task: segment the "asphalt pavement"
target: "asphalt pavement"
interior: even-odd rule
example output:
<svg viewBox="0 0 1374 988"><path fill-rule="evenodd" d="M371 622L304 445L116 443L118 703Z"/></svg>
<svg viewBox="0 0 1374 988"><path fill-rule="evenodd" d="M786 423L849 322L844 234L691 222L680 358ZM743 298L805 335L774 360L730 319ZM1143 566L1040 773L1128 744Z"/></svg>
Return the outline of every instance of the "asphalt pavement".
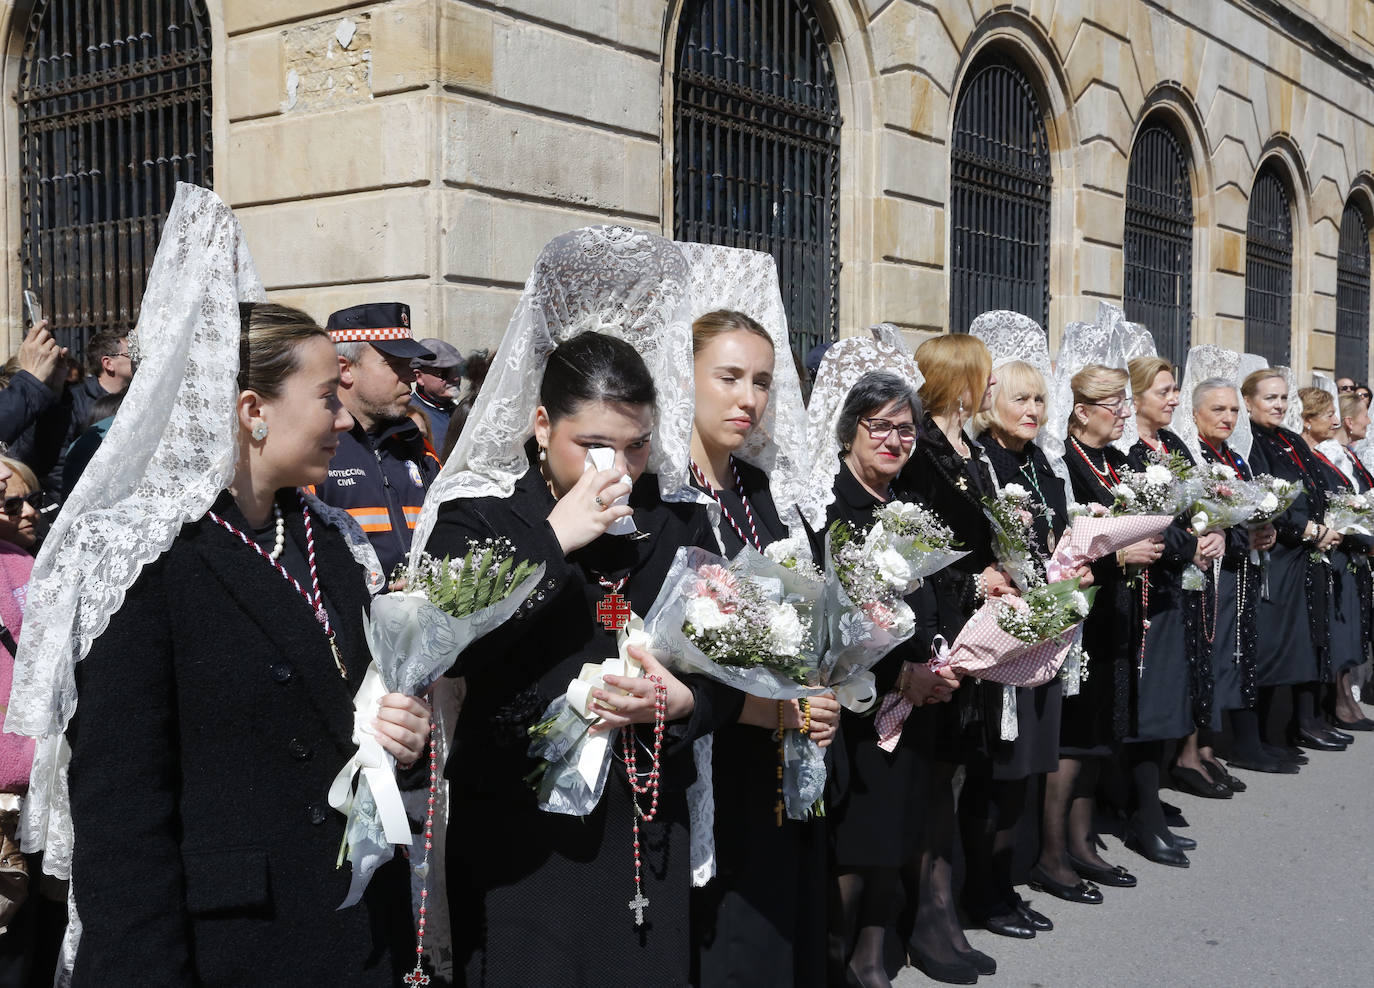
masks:
<svg viewBox="0 0 1374 988"><path fill-rule="evenodd" d="M1365 733L1344 753L1309 752L1311 762L1294 777L1235 771L1250 787L1230 800L1208 800L1166 790L1162 797L1180 808L1188 825L1174 830L1198 840L1188 870L1155 865L1124 848L1118 838L1106 834L1105 860L1128 867L1140 881L1135 889L1103 889L1105 903L1096 906L1068 903L1023 887L1018 891L1057 925L1027 942L969 929L970 944L997 959L998 973L980 978L980 984L1002 988L1058 988L1064 986L1205 986L1215 988L1266 986L1335 988L1374 985L1374 733ZM922 973L906 967L893 982L899 988L932 984Z"/></svg>

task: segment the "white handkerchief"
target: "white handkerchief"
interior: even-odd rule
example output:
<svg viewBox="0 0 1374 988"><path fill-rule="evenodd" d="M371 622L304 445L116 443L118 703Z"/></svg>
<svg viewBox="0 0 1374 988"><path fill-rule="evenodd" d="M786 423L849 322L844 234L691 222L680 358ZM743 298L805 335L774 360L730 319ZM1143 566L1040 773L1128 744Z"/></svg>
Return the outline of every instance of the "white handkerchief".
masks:
<svg viewBox="0 0 1374 988"><path fill-rule="evenodd" d="M598 471L614 469L615 451L607 447L593 447L588 450L585 463L585 469ZM632 516L616 519L607 529L608 533L614 535L632 535L638 531ZM627 494L616 499L613 503L617 505L627 505L629 495ZM622 474L621 483L632 484L631 477Z"/></svg>

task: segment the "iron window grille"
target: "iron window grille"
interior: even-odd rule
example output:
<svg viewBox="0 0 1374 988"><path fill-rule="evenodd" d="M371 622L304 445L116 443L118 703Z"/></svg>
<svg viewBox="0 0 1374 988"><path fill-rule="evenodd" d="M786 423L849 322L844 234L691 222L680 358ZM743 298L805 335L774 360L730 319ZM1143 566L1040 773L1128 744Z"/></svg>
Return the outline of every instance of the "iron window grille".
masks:
<svg viewBox="0 0 1374 988"><path fill-rule="evenodd" d="M1361 383L1368 381L1371 261L1369 228L1362 212L1353 202L1344 207L1340 232L1337 271L1337 310L1335 372L1341 376L1349 376Z"/></svg>
<svg viewBox="0 0 1374 988"><path fill-rule="evenodd" d="M1192 289L1193 205L1189 155L1173 132L1163 124L1146 125L1135 141L1129 163L1124 234L1124 308L1127 319L1144 324L1152 333L1159 354L1181 368L1191 344Z"/></svg>
<svg viewBox="0 0 1374 988"><path fill-rule="evenodd" d="M1292 268L1292 221L1290 197L1275 167L1267 164L1262 168L1253 185L1248 211L1246 251L1245 332L1245 351L1265 357L1272 364L1286 366L1290 363L1291 340Z"/></svg>
<svg viewBox="0 0 1374 988"><path fill-rule="evenodd" d="M21 165L21 262L24 287L35 292L58 340L79 354L91 332L102 329L131 329L136 323L145 283L177 181L211 185L211 26L203 0L39 0L28 22L17 93Z"/></svg>
<svg viewBox="0 0 1374 988"><path fill-rule="evenodd" d="M955 115L951 157L951 229L950 330L965 333L974 317L985 311L999 309L1015 310L1047 327L1049 318L1049 262L1051 175L1049 144L1042 106L1024 72L1010 63L995 59L975 69L959 94Z"/></svg>
<svg viewBox="0 0 1374 988"><path fill-rule="evenodd" d="M839 139L841 122L835 78L824 36L808 2L799 0L695 0L684 7L677 52L674 115L674 234L677 239L752 249L769 253L775 258L794 351L802 357L815 344L835 337L838 327L839 225Z"/></svg>

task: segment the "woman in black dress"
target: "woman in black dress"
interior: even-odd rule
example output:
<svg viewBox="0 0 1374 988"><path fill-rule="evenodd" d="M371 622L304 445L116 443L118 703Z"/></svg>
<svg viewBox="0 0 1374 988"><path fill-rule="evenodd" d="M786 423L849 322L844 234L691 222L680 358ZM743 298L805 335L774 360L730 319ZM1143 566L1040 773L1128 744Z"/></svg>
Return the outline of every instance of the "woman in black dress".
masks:
<svg viewBox="0 0 1374 988"><path fill-rule="evenodd" d="M1353 393L1340 395L1339 404L1342 426L1338 436L1346 457L1341 467L1362 494L1374 489L1374 474L1353 446L1365 439L1370 425L1369 407L1364 399ZM1337 727L1343 730L1374 731L1374 721L1365 716L1353 693L1353 680L1357 672L1351 669L1338 680L1334 705L1330 713ZM1356 566L1361 605L1362 641L1367 644L1374 640L1374 573L1367 559Z"/></svg>
<svg viewBox="0 0 1374 988"><path fill-rule="evenodd" d="M694 778L690 742L720 724L738 719L741 694L692 677L676 677L640 649L644 678L607 678L608 689L594 690L597 731L629 730L613 739L614 758L600 803L582 819L539 810L527 776L539 767L528 755L530 729L586 663L616 655L615 621L598 622L597 604L612 593L628 600L637 615L648 613L680 545L715 546L702 507L661 502L656 477L646 473L654 415L654 385L643 362L629 344L599 333L583 333L553 349L543 375L533 437L525 446L528 468L509 497L459 497L443 505L425 550L435 556L464 554L472 543L500 537L513 543L516 557L545 564L545 582L515 617L462 652L451 673L466 677L466 693L445 772L463 798L449 825L447 877L455 950L467 984L687 984L689 979L687 787ZM650 810L649 797L631 793L630 775L651 786L655 759L655 677L661 682L664 703L660 794L652 821L640 818ZM589 449L610 448L617 456L612 470L583 470ZM642 538L605 534L614 520L631 515ZM642 857L642 888L637 881L636 857ZM628 493L629 506L613 503Z"/></svg>
<svg viewBox="0 0 1374 988"><path fill-rule="evenodd" d="M1285 736L1274 738L1268 753L1293 760L1302 753L1284 749L1290 744L1321 751L1343 750L1346 744L1329 731L1317 715L1318 686L1330 664L1328 615L1330 610L1326 564L1310 559L1312 552L1327 552L1339 543L1341 536L1321 523L1326 511L1326 487L1321 481L1318 462L1300 436L1281 426L1290 399L1286 378L1275 369L1265 368L1249 373L1241 388L1254 435L1250 464L1253 471L1299 482L1303 488L1291 507L1275 524L1278 540L1270 555L1265 578L1269 594L1260 598L1258 617L1258 709L1262 731L1268 727L1277 688L1288 687L1292 690L1292 712Z"/></svg>
<svg viewBox="0 0 1374 988"><path fill-rule="evenodd" d="M976 414L991 406L991 356L977 337L959 334L928 339L915 354L925 380L918 394L926 410L912 456L901 481L954 531L968 554L930 579L937 602L939 633L952 643L973 612L990 596L1017 592L997 562L982 499L996 491L990 468L977 442L966 437L963 426ZM949 983L972 983L979 971L965 959L971 951L957 916L952 871L956 815L953 788L954 773L961 763L966 769L965 790L981 792L992 776L990 753L1000 738L1002 690L999 684L981 683L961 689L954 704L940 710L935 756L926 806L926 827L918 875L913 876L918 892L909 956L927 975ZM1049 921L1018 901L1017 916L1007 916L1008 924L1031 932ZM985 869L993 849L985 839L963 851ZM985 803L979 798L978 814L985 813Z"/></svg>
<svg viewBox="0 0 1374 988"><path fill-rule="evenodd" d="M304 312L261 303L244 309L237 384L235 473L208 513L184 526L169 549L145 568L76 672L81 704L69 730L71 807L75 826L74 893L83 928L73 985L307 983L394 986L415 958L405 861L398 857L377 870L360 905L339 911L350 885L349 870L336 868L345 819L325 801L332 779L355 751L353 698L370 662L361 622L368 603L367 578L327 511L297 490L323 481L340 434L353 425L338 399L339 365L329 338ZM390 694L382 700L376 736L403 766L416 762L428 740L428 710L414 698Z"/></svg>
<svg viewBox="0 0 1374 988"><path fill-rule="evenodd" d="M1226 549L1220 564L1217 614L1212 646L1213 700L1209 735L1222 731L1223 715L1231 727L1232 743L1228 766L1262 772L1291 774L1297 768L1270 755L1262 748L1256 707L1257 608L1262 584L1260 566L1251 561L1251 552L1267 552L1274 544L1276 536L1273 524L1252 528L1237 524L1226 531ZM1240 414L1241 402L1236 383L1220 378L1208 378L1196 385L1192 397L1193 414L1203 465L1225 465L1244 480L1254 479L1251 466L1229 443ZM1199 757L1211 768L1216 764L1211 744L1200 744Z"/></svg>
<svg viewBox="0 0 1374 988"><path fill-rule="evenodd" d="M1103 760L1113 753L1120 739L1131 734L1136 696L1135 675L1140 621L1137 598L1126 580L1125 568L1152 565L1163 553L1163 540L1157 537L1139 542L1092 564L1093 582L1099 588L1084 626L1082 646L1086 654L1088 673L1077 696L1064 698L1061 717L1060 767L1047 781L1044 840L1040 860L1031 873L1030 887L1076 902L1100 903L1103 896L1095 883L1127 888L1136 882L1123 868L1106 863L1097 853L1098 840L1093 823L1095 794ZM1109 505L1114 500L1111 490L1127 469L1125 457L1110 444L1121 436L1131 405L1127 392L1130 377L1122 370L1093 363L1075 374L1071 382L1073 406L1069 419L1065 461L1069 471L1074 499L1079 503Z"/></svg>
<svg viewBox="0 0 1374 988"><path fill-rule="evenodd" d="M826 846L824 817L797 821L776 815L777 729L780 703L745 695L739 724L721 726L712 736L711 765L716 811L714 815L715 878L692 892L693 983L702 988L775 982L801 986L826 983ZM731 559L747 545L760 551L789 534L776 509L766 472L735 456L765 415L774 389L775 344L765 328L744 313L723 310L707 313L693 322L694 397L691 484L716 506L715 532L723 555ZM839 720L839 703L829 695L808 699L811 738L827 746ZM782 713L790 728L800 725L802 714L796 701L786 701Z"/></svg>
<svg viewBox="0 0 1374 988"><path fill-rule="evenodd" d="M884 965L884 939L893 917L899 869L916 854L924 812L919 799L927 784L934 719L926 705L946 701L959 682L951 671L933 672L927 664L935 631L934 595L928 582L906 597L916 616L916 634L877 663L873 670L878 695L897 694L913 706L891 751L879 746L875 715L842 711L843 752L847 758L847 786L830 811L838 894L841 907L838 932L845 945L845 983L883 988L890 984ZM833 420L813 421L816 428L833 429L841 449L840 461L829 468L834 474L834 498L827 510L827 524L844 520L859 538L873 525L875 508L900 496L893 486L910 455L916 434L917 400L908 382L890 371L871 371L854 382ZM847 343L840 342L840 353L821 364L816 391L824 393ZM815 464L819 477L826 465Z"/></svg>
<svg viewBox="0 0 1374 988"><path fill-rule="evenodd" d="M1190 738L1191 765L1181 763L1174 766L1174 777L1196 794L1229 797L1232 791L1219 780L1210 778L1197 756L1195 710L1210 713L1211 675L1210 646L1203 648L1204 600L1210 605L1210 594L1184 588L1183 573L1190 564L1205 572L1224 551L1225 539L1219 531L1198 537L1190 531L1190 515L1186 510L1163 532L1164 548L1161 558L1141 574L1137 582L1143 636L1137 653L1135 722L1122 750L1124 763L1134 785L1134 809L1127 844L1154 862L1185 868L1189 861L1166 826L1159 798L1159 773L1166 742ZM1137 472L1177 456L1192 464L1192 458L1182 441L1167 429L1179 400L1171 363L1156 355L1133 358L1129 367L1139 438L1127 455L1128 466Z"/></svg>

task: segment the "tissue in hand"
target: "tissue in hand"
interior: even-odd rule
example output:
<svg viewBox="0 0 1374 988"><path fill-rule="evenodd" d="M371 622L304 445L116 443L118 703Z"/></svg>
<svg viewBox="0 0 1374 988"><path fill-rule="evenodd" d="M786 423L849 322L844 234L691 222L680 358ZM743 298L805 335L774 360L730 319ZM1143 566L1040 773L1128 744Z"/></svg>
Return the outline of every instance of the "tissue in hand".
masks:
<svg viewBox="0 0 1374 988"><path fill-rule="evenodd" d="M600 471L614 469L615 451L607 447L594 447L588 450L584 469ZM608 533L614 535L629 535L637 533L637 529L632 516L616 519L607 529ZM628 503L628 493L614 500L614 505L623 505ZM622 474L621 483L632 484L631 477Z"/></svg>

